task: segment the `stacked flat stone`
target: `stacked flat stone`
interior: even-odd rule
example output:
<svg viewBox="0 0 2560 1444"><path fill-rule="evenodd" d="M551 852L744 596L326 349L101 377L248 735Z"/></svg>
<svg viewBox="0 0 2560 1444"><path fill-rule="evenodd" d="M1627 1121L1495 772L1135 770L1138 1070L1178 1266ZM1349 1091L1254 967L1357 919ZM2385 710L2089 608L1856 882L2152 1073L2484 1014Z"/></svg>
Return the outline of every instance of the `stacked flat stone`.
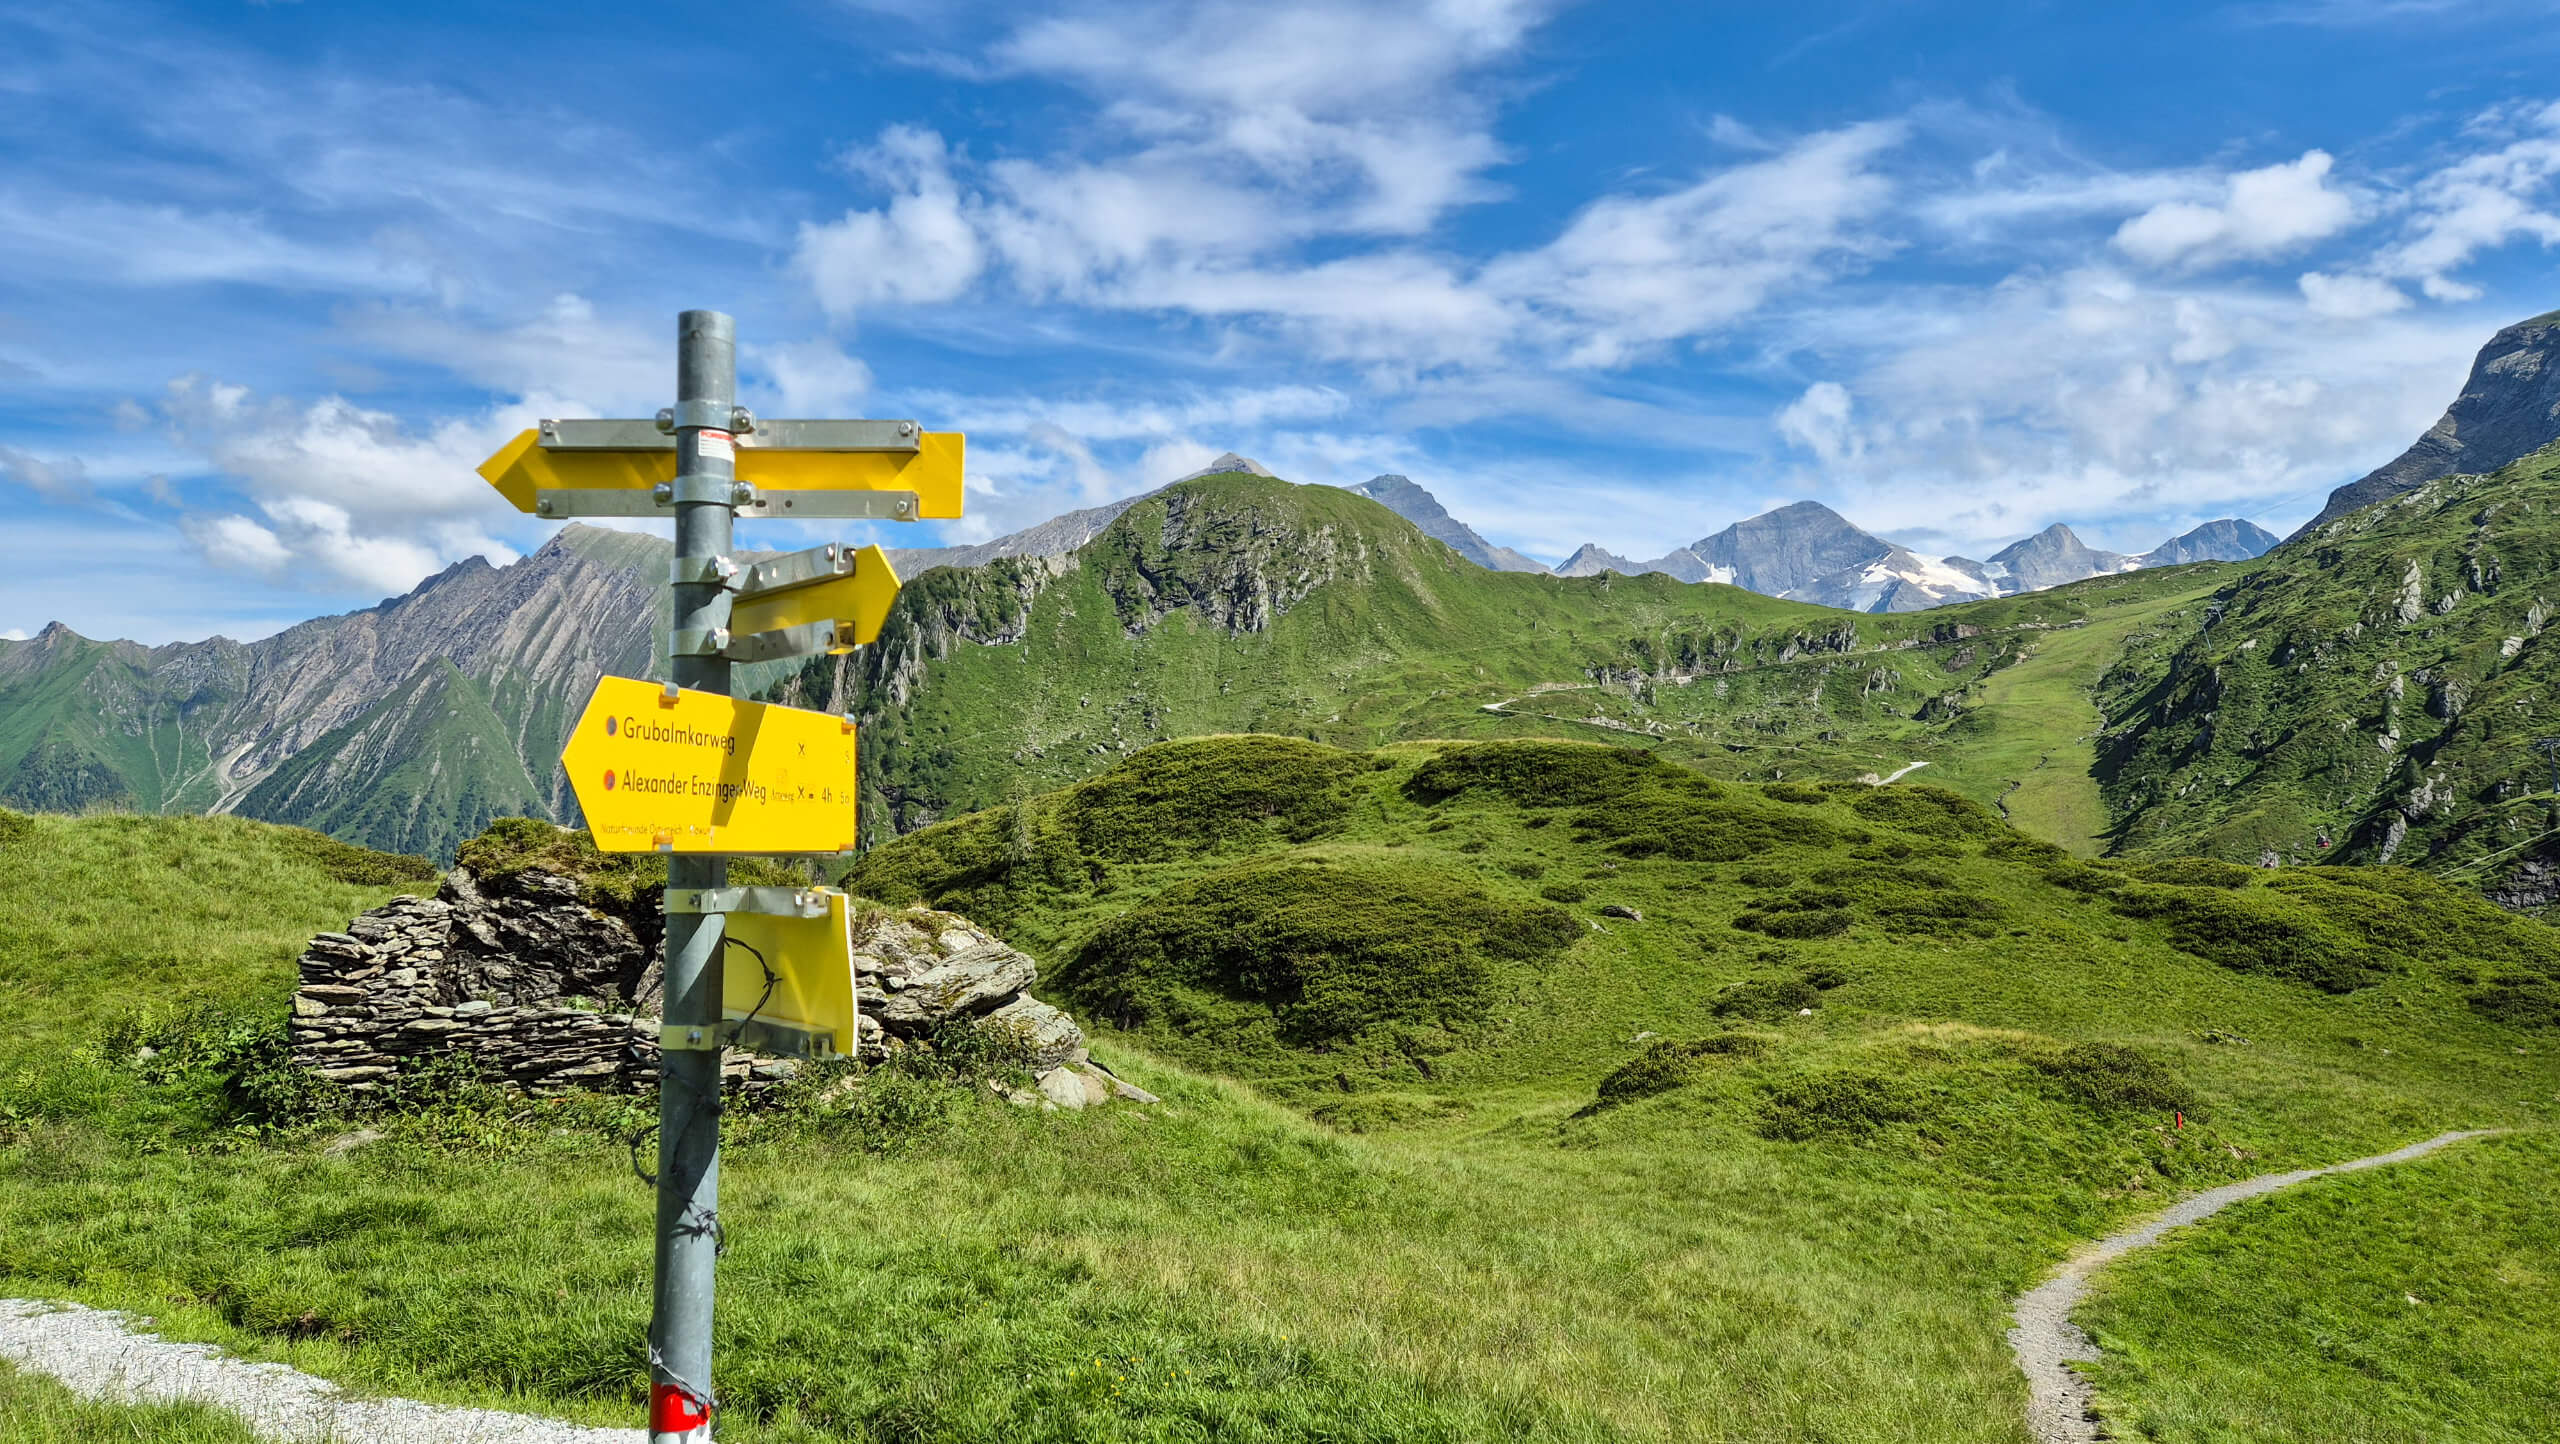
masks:
<svg viewBox="0 0 2560 1444"><path fill-rule="evenodd" d="M637 1088L655 1083L656 1021L588 999L583 1007L553 995L534 998L487 986L518 972L505 957L472 952L478 934L494 932L484 908L457 905L451 885L437 898L401 897L354 920L346 932L317 935L300 960L301 986L293 1002L292 1038L295 1061L357 1092L376 1090L404 1064L437 1054L468 1053L487 1077L539 1094L574 1088ZM480 903L467 883L462 893Z"/></svg>
<svg viewBox="0 0 2560 1444"><path fill-rule="evenodd" d="M636 1091L656 1086L659 988L658 938L584 902L576 880L538 870L485 879L458 867L431 898L402 896L353 920L345 931L313 937L302 957L291 1032L295 1062L357 1092L379 1091L403 1066L436 1055L468 1054L484 1077L538 1095L573 1089ZM859 1017L857 1056L872 1063L952 1022L970 1020L1012 1030L1035 1075L1101 1076L1072 1017L1029 995L1037 963L953 913L912 909L862 914L853 940ZM722 1070L731 1086L757 1092L790 1077L795 1064L730 1049Z"/></svg>

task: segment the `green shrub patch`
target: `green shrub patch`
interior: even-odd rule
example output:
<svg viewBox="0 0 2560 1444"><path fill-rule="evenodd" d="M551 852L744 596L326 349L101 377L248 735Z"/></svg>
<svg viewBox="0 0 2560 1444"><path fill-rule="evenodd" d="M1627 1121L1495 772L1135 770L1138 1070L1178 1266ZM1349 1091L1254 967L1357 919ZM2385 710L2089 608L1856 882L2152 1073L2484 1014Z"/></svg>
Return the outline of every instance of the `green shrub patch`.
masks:
<svg viewBox="0 0 2560 1444"><path fill-rule="evenodd" d="M1889 787L1874 787L1850 794L1849 805L1858 815L1875 824L1911 834L1953 840L2002 840L2014 835L2007 825L1988 809L1952 791L1928 785L1900 784Z"/></svg>
<svg viewBox="0 0 2560 1444"><path fill-rule="evenodd" d="M357 886L394 886L402 884L432 884L439 880L442 872L431 859L414 855L383 853L306 829L291 828L278 835L279 847L287 856L308 863L333 880Z"/></svg>
<svg viewBox="0 0 2560 1444"><path fill-rule="evenodd" d="M1766 1085L1756 1125L1763 1136L1784 1141L1805 1142L1822 1140L1863 1141L1889 1123L1910 1121L1918 1115L1917 1104L1892 1080L1860 1071L1843 1069L1812 1072Z"/></svg>
<svg viewBox="0 0 2560 1444"><path fill-rule="evenodd" d="M2262 888L2231 890L2134 884L2113 895L2114 910L2126 917L2164 921L2174 947L2241 972L2265 973L2304 983L2329 993L2346 993L2376 982L2388 966L2361 943L2328 924L2317 911Z"/></svg>
<svg viewBox="0 0 2560 1444"><path fill-rule="evenodd" d="M1817 1006L1820 1000L1818 987L1806 976L1791 976L1782 978L1749 979L1731 986L1719 994L1712 1005L1712 1011L1718 1016L1774 1021L1797 1015L1802 1009Z"/></svg>
<svg viewBox="0 0 2560 1444"><path fill-rule="evenodd" d="M1572 915L1543 903L1513 903L1487 895L1470 880L1419 863L1274 859L1247 863L1164 891L1092 931L1055 974L1061 990L1104 1021L1179 1038L1213 1033L1236 1040L1265 1031L1283 1045L1318 1049L1340 1045L1392 1022L1432 1022L1456 1030L1471 1025L1503 965L1546 957L1571 944L1584 930Z"/></svg>
<svg viewBox="0 0 2560 1444"><path fill-rule="evenodd" d="M2259 870L2228 862L2199 857L2182 857L2135 865L2127 869L2134 877L2146 882L2171 886L2235 889L2247 887L2257 878Z"/></svg>
<svg viewBox="0 0 2560 1444"><path fill-rule="evenodd" d="M1084 853L1115 861L1152 862L1273 839L1303 843L1338 831L1350 802L1349 782L1372 767L1369 755L1288 737L1249 735L1193 739L1152 746L1067 792L1061 812Z"/></svg>
<svg viewBox="0 0 2560 1444"><path fill-rule="evenodd" d="M2511 1027L2530 1029L2560 1028L2560 985L2544 977L2518 977L2498 980L2474 993L2469 1005L2482 1016Z"/></svg>
<svg viewBox="0 0 2560 1444"><path fill-rule="evenodd" d="M1550 740L1523 740L1450 746L1417 769L1406 785L1407 794L1419 802L1437 803L1467 792L1487 792L1523 806L1556 806L1606 801L1668 776L1694 782L1697 796L1715 796L1715 785L1641 750Z"/></svg>
<svg viewBox="0 0 2560 1444"><path fill-rule="evenodd" d="M2136 1109L2158 1112L2177 1110L2195 1111L2192 1092L2167 1066L2141 1051L2119 1044L2091 1042L2075 1044L2034 1060L2035 1067L2054 1083L2066 1097L2097 1110Z"/></svg>
<svg viewBox="0 0 2560 1444"><path fill-rule="evenodd" d="M1597 1101L1600 1106L1614 1105L1670 1091L1697 1079L1716 1058L1757 1057L1767 1052L1766 1040L1751 1034L1731 1033L1690 1040L1660 1040L1650 1043L1641 1054L1609 1073L1597 1087Z"/></svg>

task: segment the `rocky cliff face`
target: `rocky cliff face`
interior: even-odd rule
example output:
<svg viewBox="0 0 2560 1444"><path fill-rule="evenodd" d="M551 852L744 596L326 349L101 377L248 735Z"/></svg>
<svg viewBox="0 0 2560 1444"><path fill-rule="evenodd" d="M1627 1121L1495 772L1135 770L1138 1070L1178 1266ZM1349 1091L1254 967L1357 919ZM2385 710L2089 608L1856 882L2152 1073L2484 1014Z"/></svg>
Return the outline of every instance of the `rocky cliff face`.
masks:
<svg viewBox="0 0 2560 1444"><path fill-rule="evenodd" d="M2441 419L2401 455L2358 480L2334 491L2321 512L2287 541L2299 540L2333 520L2434 479L2457 473L2490 473L2560 438L2560 311L2525 320L2498 332L2480 351L2463 389Z"/></svg>

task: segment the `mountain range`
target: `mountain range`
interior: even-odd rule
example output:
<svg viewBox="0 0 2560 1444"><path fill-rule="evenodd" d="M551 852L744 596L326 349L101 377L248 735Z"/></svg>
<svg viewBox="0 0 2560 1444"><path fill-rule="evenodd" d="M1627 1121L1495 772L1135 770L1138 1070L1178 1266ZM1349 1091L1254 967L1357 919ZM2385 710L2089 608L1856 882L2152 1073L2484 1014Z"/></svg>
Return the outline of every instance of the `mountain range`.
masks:
<svg viewBox="0 0 2560 1444"><path fill-rule="evenodd" d="M1660 573L1690 582L1720 582L1771 595L1858 611L1909 611L2051 587L2090 577L2154 566L2255 559L2277 543L2273 534L2235 517L2207 523L2147 553L2131 556L2089 548L2062 523L2003 548L1983 562L1953 556L1933 561L1863 531L1820 502L1801 501L1755 516L1650 562L1634 562L1587 543L1553 570L1563 576Z"/></svg>
<svg viewBox="0 0 2560 1444"><path fill-rule="evenodd" d="M1159 737L1260 729L1352 744L1562 728L1622 736L1721 776L1857 776L1932 761L1947 785L2002 796L2000 766L1970 762L1991 683L2062 627L2105 625L2104 729L2093 764L2118 846L2303 857L2322 847L2454 865L2521 842L2504 807L2536 790L2529 740L2560 529L2547 452L2487 476L2438 477L2324 524L2286 548L2284 565L2155 570L2259 551L2268 536L2240 520L2213 523L2134 558L2090 549L2059 525L1979 561L1919 559L1809 501L1746 520L1676 552L1657 576L1585 549L1562 577L1487 542L1400 475L1348 489L1292 485L1232 453L1184 481L981 544L892 553L908 582L879 645L858 656L741 669L741 687L860 716L868 836L1074 780ZM86 639L59 625L0 647L0 803L42 809L236 812L438 857L497 815L575 816L555 759L568 723L598 674L653 675L668 544L650 536L570 526L511 566L468 560L373 608L307 622L262 640L143 645ZM2450 435L2474 416L2532 414L2551 369L2500 341L2465 388ZM1924 597L1982 596L1917 612ZM2087 750L2083 726L2052 745Z"/></svg>

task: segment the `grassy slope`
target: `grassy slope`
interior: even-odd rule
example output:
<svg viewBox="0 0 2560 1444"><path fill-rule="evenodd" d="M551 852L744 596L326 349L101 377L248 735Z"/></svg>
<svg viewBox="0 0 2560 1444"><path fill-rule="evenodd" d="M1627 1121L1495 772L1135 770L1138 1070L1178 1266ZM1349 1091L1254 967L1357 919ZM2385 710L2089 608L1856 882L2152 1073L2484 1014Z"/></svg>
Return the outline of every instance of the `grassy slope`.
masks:
<svg viewBox="0 0 2560 1444"><path fill-rule="evenodd" d="M314 932L343 926L348 917L387 898L400 878L412 889L432 885L433 870L419 859L390 859L303 830L235 819L112 816L78 819L0 812L0 1044L22 1065L34 1048L69 1046L112 1016L201 1006L272 1005L291 988L292 960Z"/></svg>
<svg viewBox="0 0 2560 1444"><path fill-rule="evenodd" d="M2395 860L2446 869L2526 845L2555 825L2549 805L2550 768L2533 743L2554 730L2555 651L2540 622L2552 612L2549 578L2560 557L2560 450L2547 449L2487 477L2448 477L2344 518L2253 566L2216 595L2214 625L2162 631L2133 648L2100 689L2111 727L2101 774L2126 848L2204 853L2254 862L2263 851L2309 860L2324 856L2317 839L2327 833L2335 856L2367 861L2383 855L2397 823L2405 827ZM2414 580L2413 621L2402 618L2402 600Z"/></svg>
<svg viewBox="0 0 2560 1444"><path fill-rule="evenodd" d="M2091 768L2096 759L2095 738L2104 722L2090 693L2136 634L2193 618L2200 603L2233 569L2210 565L2132 576L2095 579L2071 590L2093 613L2087 625L2041 637L2019 661L1983 680L1960 745L1946 748L1925 779L1994 803L2016 827L2087 857L2103 852L2112 819Z"/></svg>
<svg viewBox="0 0 2560 1444"><path fill-rule="evenodd" d="M1426 538L1377 503L1334 489L1233 475L1188 484L1134 507L1054 579L1033 563L928 573L910 582L851 699L837 698L832 664L814 664L790 692L803 701L852 704L866 715L862 758L873 818L909 826L1083 778L1157 739L1225 731L1269 731L1360 747L1420 737L1491 738L1566 732L1592 739L1635 738L1718 776L1845 778L1926 761L1949 768L1950 784L1988 803L2008 785L2003 765L1957 765L1989 727L2001 746L2035 751L2089 729L2008 708L1997 723L1962 715L1985 680L2062 628L2197 588L2221 568L2174 569L1916 614L1852 614L1656 576L1571 579L1487 572ZM1217 618L1235 596L1285 594L1304 587L1272 620L1232 627ZM1171 607L1158 621L1147 600L1157 594Z"/></svg>
<svg viewBox="0 0 2560 1444"><path fill-rule="evenodd" d="M735 1119L726 1177L722 1378L732 1439L1673 1439L2018 1441L2021 1391L2001 1344L2006 1299L2071 1243L2183 1186L2365 1150L2455 1124L2539 1121L2560 1074L2459 1004L2464 984L2427 958L2344 997L2204 962L2163 945L2165 926L2047 880L2063 863L1919 789L1831 794L1728 788L1711 839L1809 818L1832 835L1717 864L1617 851L1581 807L1530 807L1472 788L1432 801L1407 789L1440 748L1394 748L1382 768L1303 749L1079 794L1075 870L981 888L1039 904L1012 929L1052 962L1087 929L1181 884L1289 858L1418 869L1513 909L1566 907L1576 928L1562 953L1531 965L1499 957L1465 1010L1355 1035L1327 1056L1213 1047L1151 1022L1096 1047L1170 1106L1087 1115L1023 1114L979 1095L864 1095L870 1115ZM649 1208L620 1144L639 1111L611 1101L440 1111L393 1124L385 1141L339 1157L321 1147L336 1128L245 1141L184 1083L95 1055L27 1057L0 1091L0 1276L9 1292L144 1305L168 1328L400 1392L628 1420L640 1367ZM1877 909L1914 901L1844 883L1847 932L1793 943L1733 928L1837 863L1864 875L1928 868L1996 908L1902 928ZM2086 1106L2042 1062L2087 1039L2132 1040L2182 1073L2206 1126L2179 1135L2149 1110ZM149 942L122 914L70 911L20 966L52 974L55 1032L132 998L70 1000ZM317 880L266 906L275 865L161 891L157 927L179 938L326 904ZM1679 1037L1739 1031L1766 1039L1763 1054L1713 1060L1654 1094L1592 1112L1596 1088L1646 1052L1626 1040L1645 1027ZM122 828L275 830L180 819L43 820L51 850L0 850L0 864L66 856L122 877ZM872 867L972 837L1050 860L1058 798L904 842ZM1797 980L1826 962L1840 971L1812 1016L1717 1017L1728 984ZM279 937L205 979L281 1004L291 948ZM1334 780L1311 807L1283 799L1266 831L1253 795L1310 767ZM1256 1092L1147 1060L1157 1049L1259 1078ZM1647 769L1633 822L1686 836ZM1639 906L1642 924L1596 914L1610 900ZM2438 921L2538 930L2455 910ZM1216 806L1163 807L1164 790Z"/></svg>
<svg viewBox="0 0 2560 1444"><path fill-rule="evenodd" d="M2128 1436L2187 1444L2326 1444L2330 1441L2540 1441L2560 1414L2560 1351L2553 1347L2553 1321L2560 1318L2560 1197L2550 1182L2560 1166L2560 1141L2546 1133L2478 1140L2418 1162L2329 1179L2247 1204L2110 1270L2081 1316L2108 1352L2098 1376L2108 1413Z"/></svg>

